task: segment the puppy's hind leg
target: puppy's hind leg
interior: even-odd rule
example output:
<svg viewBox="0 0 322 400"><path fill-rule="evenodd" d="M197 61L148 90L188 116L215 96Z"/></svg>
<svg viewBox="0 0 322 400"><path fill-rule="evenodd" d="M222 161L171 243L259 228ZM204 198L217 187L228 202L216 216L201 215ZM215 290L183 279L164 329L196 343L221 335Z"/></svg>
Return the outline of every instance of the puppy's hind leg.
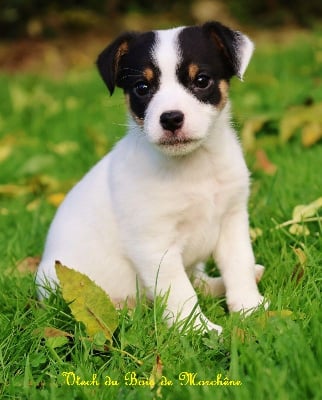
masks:
<svg viewBox="0 0 322 400"><path fill-rule="evenodd" d="M209 295L215 297L217 297L225 295L226 290L222 277L211 277L207 275L204 271L205 267L205 263L198 263L195 268L193 274L192 281L194 287L200 289L205 295ZM261 279L263 275L265 269L263 265L255 264L255 275L257 284Z"/></svg>

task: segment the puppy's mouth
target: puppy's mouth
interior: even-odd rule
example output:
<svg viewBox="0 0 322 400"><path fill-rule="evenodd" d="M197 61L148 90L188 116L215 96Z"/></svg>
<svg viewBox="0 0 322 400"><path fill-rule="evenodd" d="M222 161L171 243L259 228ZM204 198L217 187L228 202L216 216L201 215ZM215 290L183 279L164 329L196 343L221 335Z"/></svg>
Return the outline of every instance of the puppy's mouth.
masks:
<svg viewBox="0 0 322 400"><path fill-rule="evenodd" d="M172 137L166 137L160 139L159 144L161 146L181 146L186 145L191 143L196 142L196 140L188 138Z"/></svg>
<svg viewBox="0 0 322 400"><path fill-rule="evenodd" d="M161 146L172 146L174 147L183 146L196 142L197 140L192 138L187 135L181 130L177 130L173 132L172 131L164 130L164 132L158 143Z"/></svg>

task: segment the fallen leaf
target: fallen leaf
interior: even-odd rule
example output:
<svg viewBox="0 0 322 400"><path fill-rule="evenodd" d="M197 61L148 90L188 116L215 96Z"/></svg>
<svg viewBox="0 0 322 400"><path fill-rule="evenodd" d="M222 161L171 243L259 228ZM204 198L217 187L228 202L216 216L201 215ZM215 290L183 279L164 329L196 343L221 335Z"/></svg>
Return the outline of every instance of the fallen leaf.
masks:
<svg viewBox="0 0 322 400"><path fill-rule="evenodd" d="M11 84L9 88L9 90L11 101L12 106L14 110L17 114L23 111L30 103L30 94L17 84Z"/></svg>
<svg viewBox="0 0 322 400"><path fill-rule="evenodd" d="M2 184L4 185L0 185L0 195L12 197L20 196L31 193L32 191L32 189L30 185L26 185L6 184Z"/></svg>
<svg viewBox="0 0 322 400"><path fill-rule="evenodd" d="M322 103L316 103L309 106L297 106L293 107L286 112L280 122L280 130L279 136L282 143L286 143L296 132L296 131L304 126L312 124L322 124Z"/></svg>
<svg viewBox="0 0 322 400"><path fill-rule="evenodd" d="M293 312L291 310L285 309L283 309L279 311L266 311L265 313L268 318L277 317L281 317L285 318L289 317L293 315Z"/></svg>
<svg viewBox="0 0 322 400"><path fill-rule="evenodd" d="M62 265L57 261L55 267L62 291L63 297L68 304L75 319L83 323L89 336L93 337L99 332L103 332L107 340L111 342L113 334L118 325L118 316L115 307L104 290L98 286L85 275L79 272Z"/></svg>
<svg viewBox="0 0 322 400"><path fill-rule="evenodd" d="M268 320L275 317L282 318L287 318L294 317L293 313L291 310L283 309L279 311L266 311L265 313L258 317L258 321L261 327L265 327L267 324Z"/></svg>
<svg viewBox="0 0 322 400"><path fill-rule="evenodd" d="M53 206L57 207L61 204L65 197L65 193L55 193L48 195L46 198L49 204L53 205Z"/></svg>
<svg viewBox="0 0 322 400"><path fill-rule="evenodd" d="M293 250L297 257L299 261L300 265L305 266L307 262L307 257L304 251L300 248L293 248Z"/></svg>
<svg viewBox="0 0 322 400"><path fill-rule="evenodd" d="M19 173L23 175L27 174L34 175L55 164L55 158L53 155L49 154L37 154L28 159L22 166L19 171Z"/></svg>
<svg viewBox="0 0 322 400"><path fill-rule="evenodd" d="M295 207L292 214L292 218L294 222L301 222L308 218L316 216L319 209L322 208L322 196L314 201L306 205L299 205Z"/></svg>
<svg viewBox="0 0 322 400"><path fill-rule="evenodd" d="M308 147L312 146L320 140L322 139L322 123L314 122L310 122L303 127L302 134L302 138L301 136L303 146Z"/></svg>
<svg viewBox="0 0 322 400"><path fill-rule="evenodd" d="M252 118L246 121L245 122L241 131L241 139L243 147L245 151L250 151L254 149L255 148L256 140L256 135L264 125L270 118L269 116L265 115L260 115Z"/></svg>
<svg viewBox="0 0 322 400"><path fill-rule="evenodd" d="M322 222L322 217L318 216L318 213L322 207L322 196L314 201L306 205L299 205L294 208L292 214L292 219L279 224L274 228L279 229L285 227L290 226L289 232L294 235L309 235L311 230L304 224L310 222Z"/></svg>
<svg viewBox="0 0 322 400"><path fill-rule="evenodd" d="M159 355L157 355L155 364L153 367L150 377L149 382L150 380L150 387L152 390L155 386L161 379L162 378L163 366L161 359Z"/></svg>
<svg viewBox="0 0 322 400"><path fill-rule="evenodd" d="M12 147L7 145L8 146L1 146L0 149L0 163L6 160L12 153L13 149Z"/></svg>
<svg viewBox="0 0 322 400"><path fill-rule="evenodd" d="M263 235L263 233L262 229L258 228L254 227L256 228L250 228L250 237L253 242L259 237Z"/></svg>
<svg viewBox="0 0 322 400"><path fill-rule="evenodd" d="M40 256L35 256L33 257L27 257L22 260L18 262L16 267L18 272L23 273L32 273L36 272L37 269L40 262L41 258Z"/></svg>
<svg viewBox="0 0 322 400"><path fill-rule="evenodd" d="M29 203L28 203L26 207L27 211L31 211L30 212L37 210L40 207L41 203L41 199L39 198L37 198L35 199Z"/></svg>
<svg viewBox="0 0 322 400"><path fill-rule="evenodd" d="M238 338L241 343L245 343L246 339L246 331L243 329L235 326L233 329L233 333L234 337Z"/></svg>
<svg viewBox="0 0 322 400"><path fill-rule="evenodd" d="M255 168L260 170L267 174L268 175L273 175L275 174L277 170L277 166L270 161L266 153L263 149L259 149L261 150L257 150L255 155L256 159Z"/></svg>
<svg viewBox="0 0 322 400"><path fill-rule="evenodd" d="M62 155L67 155L79 151L79 145L77 142L69 141L65 141L55 144L53 144L49 145L49 148L57 154Z"/></svg>
<svg viewBox="0 0 322 400"><path fill-rule="evenodd" d="M300 282L304 276L305 272L305 268L307 261L307 257L304 251L300 248L293 248L293 250L297 257L299 262L296 264L291 275L291 280L296 281L296 284Z"/></svg>
<svg viewBox="0 0 322 400"><path fill-rule="evenodd" d="M310 231L306 225L302 224L303 225L299 224L295 223L297 224L292 224L289 229L289 231L292 235L299 236L308 236L310 235Z"/></svg>
<svg viewBox="0 0 322 400"><path fill-rule="evenodd" d="M47 338L54 337L73 337L73 335L69 333L53 327L45 327L43 330L43 337Z"/></svg>

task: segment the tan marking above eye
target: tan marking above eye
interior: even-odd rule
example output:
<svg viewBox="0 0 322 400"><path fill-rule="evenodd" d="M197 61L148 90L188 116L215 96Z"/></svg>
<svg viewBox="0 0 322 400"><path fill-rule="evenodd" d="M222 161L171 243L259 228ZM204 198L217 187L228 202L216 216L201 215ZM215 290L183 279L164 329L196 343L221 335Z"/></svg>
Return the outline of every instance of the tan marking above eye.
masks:
<svg viewBox="0 0 322 400"><path fill-rule="evenodd" d="M152 69L150 68L146 68L143 73L143 75L147 81L152 81L154 77L154 73Z"/></svg>
<svg viewBox="0 0 322 400"><path fill-rule="evenodd" d="M119 47L116 54L115 59L115 73L117 73L120 59L122 56L128 52L128 44L127 42L123 42Z"/></svg>
<svg viewBox="0 0 322 400"><path fill-rule="evenodd" d="M223 109L227 102L228 98L229 85L227 81L225 80L220 80L218 87L220 91L221 95L221 99L219 103L217 104L217 108L221 110L222 109Z"/></svg>
<svg viewBox="0 0 322 400"><path fill-rule="evenodd" d="M188 73L191 80L191 81L195 80L196 77L199 71L199 67L194 63L191 63L188 68Z"/></svg>

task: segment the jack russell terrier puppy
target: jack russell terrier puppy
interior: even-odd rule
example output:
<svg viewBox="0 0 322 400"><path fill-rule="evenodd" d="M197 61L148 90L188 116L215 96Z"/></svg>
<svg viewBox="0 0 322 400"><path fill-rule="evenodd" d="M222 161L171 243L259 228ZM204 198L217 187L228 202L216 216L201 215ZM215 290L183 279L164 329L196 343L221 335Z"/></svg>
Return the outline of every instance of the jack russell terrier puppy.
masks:
<svg viewBox="0 0 322 400"><path fill-rule="evenodd" d="M169 324L192 316L194 327L221 332L222 328L209 321L200 309L193 284L203 287L208 294L217 295L225 293L229 310L249 313L264 302L256 284L263 272L263 267L255 264L249 233L247 204L249 192L249 175L238 140L230 122L229 83L234 74L241 80L252 55L253 45L247 36L238 31L234 31L217 22L209 22L203 25L139 33L132 32L121 35L99 55L96 65L111 95L117 86L123 89L129 108L129 127L126 136L73 188L59 208L50 228L42 260L37 273L40 296L46 296L45 281L54 288L58 281L55 270L55 259L87 275L106 291L114 302L119 303L136 295L139 286L152 300L155 295L167 294L166 318ZM204 263L212 255L221 273L221 278L209 278L203 271Z"/></svg>

